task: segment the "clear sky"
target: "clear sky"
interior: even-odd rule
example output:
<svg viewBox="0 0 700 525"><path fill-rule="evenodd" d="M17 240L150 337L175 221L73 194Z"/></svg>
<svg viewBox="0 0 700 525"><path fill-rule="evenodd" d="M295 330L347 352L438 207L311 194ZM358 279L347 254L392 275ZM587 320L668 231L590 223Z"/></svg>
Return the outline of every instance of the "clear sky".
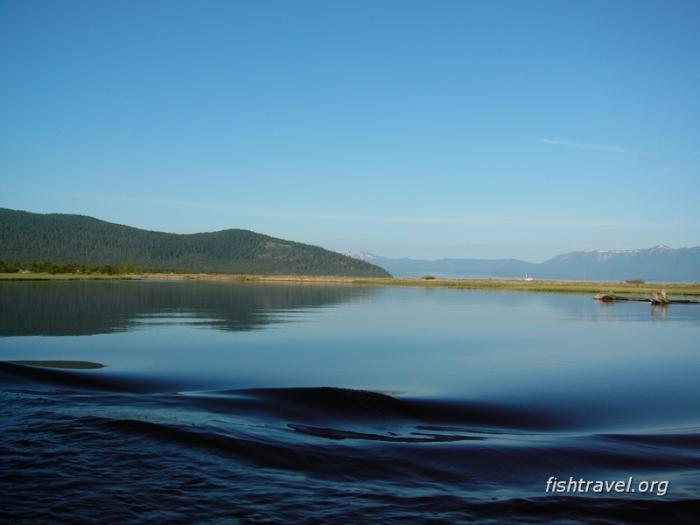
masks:
<svg viewBox="0 0 700 525"><path fill-rule="evenodd" d="M39 212L78 213L149 229L177 232L208 231L238 227L340 250L365 250L388 256L437 257L516 257L537 261L574 249L700 246L700 1L686 1L362 1L66 1L0 0L0 206Z"/></svg>

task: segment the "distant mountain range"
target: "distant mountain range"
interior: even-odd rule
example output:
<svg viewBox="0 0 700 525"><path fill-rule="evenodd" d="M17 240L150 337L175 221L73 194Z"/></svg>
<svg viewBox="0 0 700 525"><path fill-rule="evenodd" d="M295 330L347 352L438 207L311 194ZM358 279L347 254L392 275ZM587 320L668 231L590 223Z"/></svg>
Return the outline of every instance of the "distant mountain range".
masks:
<svg viewBox="0 0 700 525"><path fill-rule="evenodd" d="M685 282L700 282L700 247L673 249L666 246L656 246L647 249L608 251L580 251L563 254L541 263L532 263L515 259L441 259L432 261L406 258L392 259L365 252L345 254L381 266L396 277L417 277L431 275L438 277L467 278L523 278L527 276L540 279L589 280L611 280L616 281L638 279L652 281Z"/></svg>
<svg viewBox="0 0 700 525"><path fill-rule="evenodd" d="M26 263L44 261L55 263L74 263L96 265L121 265L130 263L143 270L186 272L356 276L367 277L388 277L389 273L373 264L318 247L259 234L248 230L232 229L209 233L179 234L156 232L110 223L86 216L61 214L39 214L0 208L0 261Z"/></svg>
<svg viewBox="0 0 700 525"><path fill-rule="evenodd" d="M458 278L520 278L582 280L622 280L641 279L649 281L700 282L700 247L675 249L665 246L636 250L570 252L537 264L515 259L448 259L430 260L386 258L365 252L341 254L318 247L263 235L248 230L232 229L209 233L179 234L156 232L110 223L87 216L59 214L39 214L0 208L0 261L28 263L41 261L98 265L119 265L130 263L141 269L153 271L311 275L335 275L369 277L386 277L392 274L398 277L420 277L428 275Z"/></svg>

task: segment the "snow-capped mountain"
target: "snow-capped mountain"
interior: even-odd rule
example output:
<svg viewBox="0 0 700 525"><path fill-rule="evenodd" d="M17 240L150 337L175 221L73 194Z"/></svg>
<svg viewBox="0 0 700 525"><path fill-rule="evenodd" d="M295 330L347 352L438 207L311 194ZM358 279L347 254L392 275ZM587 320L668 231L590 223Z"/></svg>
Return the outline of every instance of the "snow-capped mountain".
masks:
<svg viewBox="0 0 700 525"><path fill-rule="evenodd" d="M345 252L341 252L342 255L348 256L357 259L365 261L370 261L374 259L380 258L380 256L369 252L363 251L356 252L350 251Z"/></svg>
<svg viewBox="0 0 700 525"><path fill-rule="evenodd" d="M577 251L559 255L542 263L533 263L515 259L486 260L482 259L442 259L438 260L398 259L387 258L364 252L345 253L345 255L368 261L385 269L394 276L415 277L430 275L441 277L466 278L492 277L497 278L521 278L527 275L531 277L545 279L590 280L616 280L641 279L649 281L700 282L700 247L674 249L663 244L646 249Z"/></svg>

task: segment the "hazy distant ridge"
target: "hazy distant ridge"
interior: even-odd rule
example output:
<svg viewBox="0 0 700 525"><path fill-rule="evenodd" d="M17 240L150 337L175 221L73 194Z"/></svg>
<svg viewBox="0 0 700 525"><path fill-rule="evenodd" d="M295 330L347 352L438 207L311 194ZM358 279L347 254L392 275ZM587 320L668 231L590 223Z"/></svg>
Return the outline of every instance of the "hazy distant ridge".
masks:
<svg viewBox="0 0 700 525"><path fill-rule="evenodd" d="M619 280L638 279L653 281L694 282L700 281L700 247L672 249L666 246L656 246L648 249L609 251L576 251L560 255L541 263L532 263L515 259L441 259L433 261L403 258L399 259L387 258L364 252L349 255L369 261L384 268L395 276L415 277L429 275L448 277L466 277L522 278L526 276L545 279Z"/></svg>
<svg viewBox="0 0 700 525"><path fill-rule="evenodd" d="M88 216L59 214L39 214L0 208L0 260L24 262L45 261L56 263L71 263L120 265L128 262L142 269L191 272L313 275L371 276L381 277L389 275L377 266L318 247L263 235L248 230L232 229L208 233L178 234L149 231L102 221Z"/></svg>

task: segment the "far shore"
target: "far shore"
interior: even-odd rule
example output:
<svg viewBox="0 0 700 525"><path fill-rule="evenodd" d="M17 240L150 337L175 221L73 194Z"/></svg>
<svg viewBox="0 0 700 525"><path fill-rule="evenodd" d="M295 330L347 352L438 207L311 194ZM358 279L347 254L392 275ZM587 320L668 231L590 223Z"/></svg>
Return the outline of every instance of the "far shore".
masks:
<svg viewBox="0 0 700 525"><path fill-rule="evenodd" d="M267 275L232 274L171 273L102 274L60 274L38 273L0 273L0 281L120 280L214 281L219 282L281 283L318 284L335 284L377 286L443 287L447 288L471 290L493 290L570 293L621 293L642 294L665 289L668 294L685 295L700 295L700 283L602 282L584 281L504 279L383 278L366 278L335 276Z"/></svg>

